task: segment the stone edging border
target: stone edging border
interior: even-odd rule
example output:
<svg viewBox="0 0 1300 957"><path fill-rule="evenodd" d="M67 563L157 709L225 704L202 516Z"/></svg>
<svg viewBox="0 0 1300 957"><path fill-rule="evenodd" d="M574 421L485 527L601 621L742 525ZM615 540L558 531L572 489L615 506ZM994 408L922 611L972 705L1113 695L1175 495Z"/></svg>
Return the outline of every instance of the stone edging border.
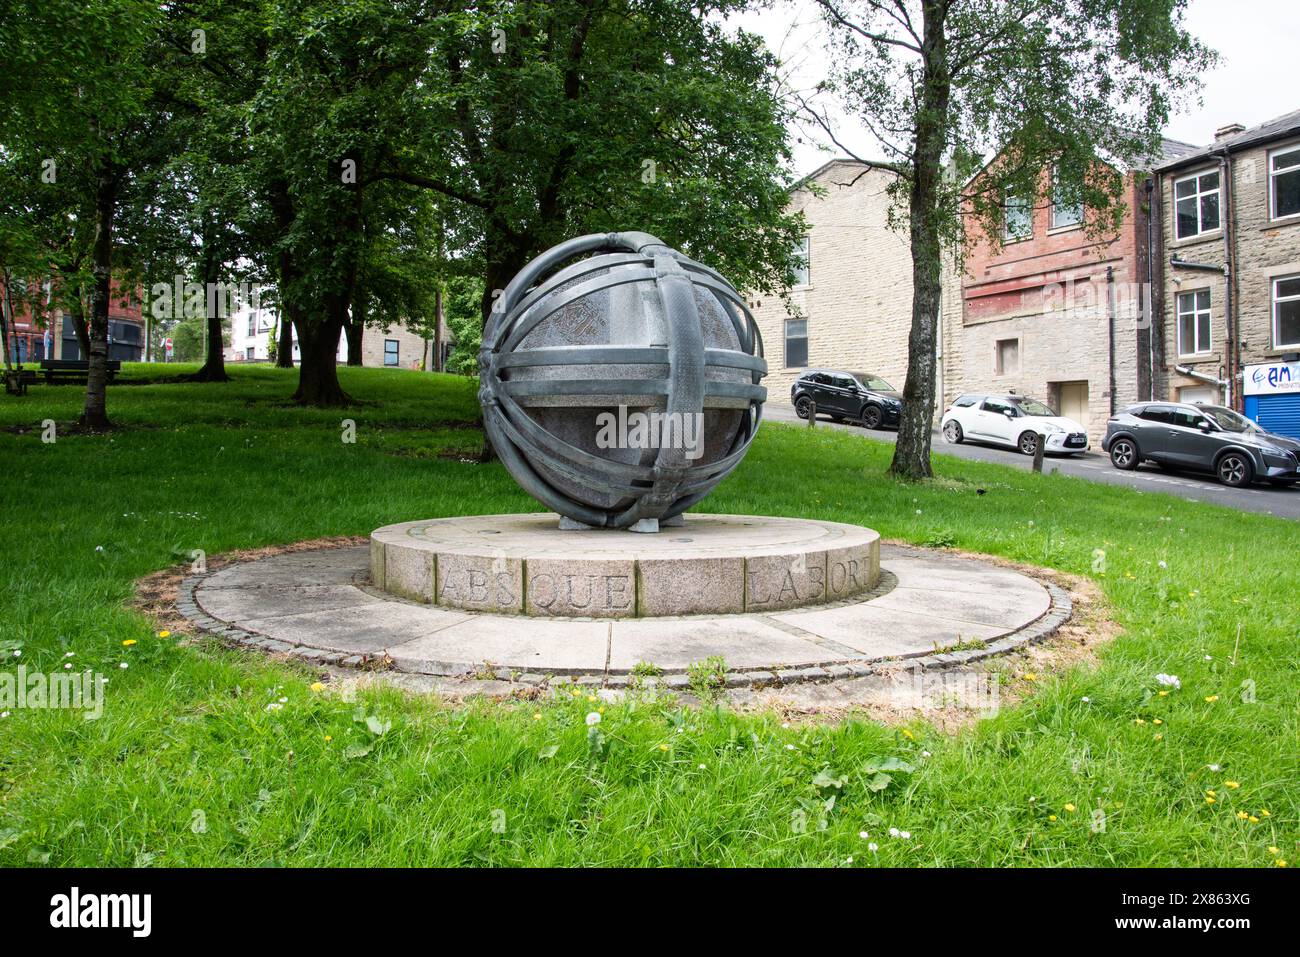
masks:
<svg viewBox="0 0 1300 957"><path fill-rule="evenodd" d="M772 670L727 671L726 688L758 688L802 682L825 682L865 677L891 669L901 662L930 671L944 671L1008 653L1051 637L1071 616L1074 603L1065 588L1021 570L1049 592L1050 607L1035 620L1014 631L988 642L986 647L919 655ZM208 615L197 603L194 591L214 571L186 576L179 585L176 609L200 631L235 646L290 656L307 664L330 665L377 671L398 670L386 656L349 654L293 644L252 632ZM691 680L685 673L643 678L628 674L539 674L500 668L486 672L482 665L449 663L434 676L470 679L490 678L528 687L542 688L572 685L586 687L620 689L636 684L646 688L689 689ZM908 546L912 550L924 554L928 549ZM869 591L857 600L867 600L874 595Z"/></svg>

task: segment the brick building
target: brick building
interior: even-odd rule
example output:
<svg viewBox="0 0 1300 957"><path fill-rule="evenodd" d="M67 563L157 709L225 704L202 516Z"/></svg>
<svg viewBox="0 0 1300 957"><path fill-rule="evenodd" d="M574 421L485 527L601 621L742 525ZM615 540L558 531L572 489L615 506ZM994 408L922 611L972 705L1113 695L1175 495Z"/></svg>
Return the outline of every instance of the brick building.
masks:
<svg viewBox="0 0 1300 957"><path fill-rule="evenodd" d="M11 362L35 363L42 359L82 359L73 318L58 306L53 295L52 278L37 282L15 280L13 294L14 315L7 331ZM133 290L126 289L117 280L113 280L109 305L108 355L111 360L141 361L144 355L145 339L145 322L142 310L142 291L138 286ZM0 280L0 297L7 294L2 280Z"/></svg>
<svg viewBox="0 0 1300 957"><path fill-rule="evenodd" d="M1217 130L1214 143L1175 158L1157 169L1162 217L1163 283L1160 310L1167 355L1161 366L1160 396L1171 399L1225 402L1259 420L1265 427L1300 437L1300 110L1248 129L1234 123Z"/></svg>
<svg viewBox="0 0 1300 957"><path fill-rule="evenodd" d="M1152 396L1157 355L1146 318L1154 267L1148 255L1157 229L1148 196L1152 180L1140 170L1122 172L1124 216L1118 231L1100 236L1088 229L1085 208L1056 194L1049 171L1044 173L1037 198L1006 196L1006 221L1002 237L976 236L968 249L956 290L945 299L941 335L944 376L940 393L944 408L963 391L1015 392L1041 398L1061 414L1083 423L1094 445L1104 433L1106 420L1116 408ZM1195 148L1190 145L1165 140L1157 163Z"/></svg>
<svg viewBox="0 0 1300 957"><path fill-rule="evenodd" d="M828 162L800 182L791 193L790 212L802 211L810 226L801 248L805 264L800 282L788 292L793 311L776 295L750 293L747 297L764 342L769 374L765 382L771 400L788 402L791 383L806 369L819 367L875 373L901 390L906 373L912 299L910 250L906 234L888 227L890 199L886 191L893 175L851 160L838 159ZM811 183L824 187L825 195L817 196L808 188Z"/></svg>

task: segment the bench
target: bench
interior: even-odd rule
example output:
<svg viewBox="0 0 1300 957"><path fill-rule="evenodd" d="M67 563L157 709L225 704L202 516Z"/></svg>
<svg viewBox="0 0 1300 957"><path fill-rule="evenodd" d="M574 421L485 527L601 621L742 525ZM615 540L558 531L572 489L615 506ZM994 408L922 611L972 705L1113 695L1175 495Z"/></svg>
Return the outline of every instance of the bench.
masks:
<svg viewBox="0 0 1300 957"><path fill-rule="evenodd" d="M47 383L53 383L57 381L76 382L84 382L88 380L89 366L89 360L48 360L40 360L40 370ZM107 360L107 377L110 382L114 379L121 366L121 360Z"/></svg>
<svg viewBox="0 0 1300 957"><path fill-rule="evenodd" d="M3 374L6 393L22 396L26 394L28 386L35 383L37 379L36 371L20 369L18 370L6 370Z"/></svg>

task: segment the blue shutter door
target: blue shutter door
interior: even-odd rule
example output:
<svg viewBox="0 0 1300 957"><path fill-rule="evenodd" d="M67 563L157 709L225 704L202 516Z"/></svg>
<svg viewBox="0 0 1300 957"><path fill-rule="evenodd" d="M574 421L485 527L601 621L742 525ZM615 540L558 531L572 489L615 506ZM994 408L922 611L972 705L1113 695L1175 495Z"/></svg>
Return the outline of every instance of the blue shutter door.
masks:
<svg viewBox="0 0 1300 957"><path fill-rule="evenodd" d="M1300 394L1273 394L1254 397L1257 401L1257 411L1256 421L1267 431L1294 438L1300 439Z"/></svg>

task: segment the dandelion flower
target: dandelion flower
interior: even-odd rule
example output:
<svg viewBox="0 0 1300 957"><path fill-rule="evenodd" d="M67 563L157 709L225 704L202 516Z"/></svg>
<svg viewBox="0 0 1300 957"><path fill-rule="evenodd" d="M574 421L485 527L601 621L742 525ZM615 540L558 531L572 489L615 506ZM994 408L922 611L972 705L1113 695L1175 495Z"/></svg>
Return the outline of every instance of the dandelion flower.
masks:
<svg viewBox="0 0 1300 957"><path fill-rule="evenodd" d="M1207 789L1206 794L1211 797L1217 797L1217 792L1211 789Z"/></svg>
<svg viewBox="0 0 1300 957"><path fill-rule="evenodd" d="M170 636L170 632L167 630L162 630L157 633L157 637L162 638L166 638Z"/></svg>
<svg viewBox="0 0 1300 957"><path fill-rule="evenodd" d="M1048 816L1048 820L1054 822L1057 820L1057 816L1053 814Z"/></svg>
<svg viewBox="0 0 1300 957"><path fill-rule="evenodd" d="M1030 681L1035 681L1037 677L1035 673L1029 672L1022 675L1023 680Z"/></svg>
<svg viewBox="0 0 1300 957"><path fill-rule="evenodd" d="M1145 725L1146 721L1141 718L1137 718L1134 722L1138 725Z"/></svg>
<svg viewBox="0 0 1300 957"><path fill-rule="evenodd" d="M1244 820L1248 819L1249 815L1244 811L1240 811L1236 813L1236 817L1240 820Z"/></svg>
<svg viewBox="0 0 1300 957"><path fill-rule="evenodd" d="M1273 846L1269 846L1268 850L1270 854L1275 856L1280 854L1280 848Z"/></svg>
<svg viewBox="0 0 1300 957"><path fill-rule="evenodd" d="M876 853L878 850L878 844L874 842L868 842L868 850L873 853Z"/></svg>
<svg viewBox="0 0 1300 957"><path fill-rule="evenodd" d="M589 727L594 726L600 723L603 717L597 712L591 712L586 715L586 723Z"/></svg>
<svg viewBox="0 0 1300 957"><path fill-rule="evenodd" d="M1175 675L1160 673L1155 676L1156 682L1161 685L1174 688L1181 688L1181 683L1179 678Z"/></svg>
<svg viewBox="0 0 1300 957"><path fill-rule="evenodd" d="M896 838L899 837L900 833L899 829L895 827L891 827L889 830L889 835Z"/></svg>
<svg viewBox="0 0 1300 957"><path fill-rule="evenodd" d="M1250 815L1247 819L1250 823L1255 824L1259 823L1260 819L1256 816Z"/></svg>
<svg viewBox="0 0 1300 957"><path fill-rule="evenodd" d="M321 682L317 681L318 682L314 682L310 685L310 689L315 692L319 692L324 690L325 685Z"/></svg>
<svg viewBox="0 0 1300 957"><path fill-rule="evenodd" d="M1224 786L1230 789L1237 789L1240 787L1240 783L1235 781L1225 781Z"/></svg>
<svg viewBox="0 0 1300 957"><path fill-rule="evenodd" d="M135 645L138 641L135 639L127 639L122 641L122 645L125 647L129 647Z"/></svg>
<svg viewBox="0 0 1300 957"><path fill-rule="evenodd" d="M1156 725L1162 725L1163 723L1162 719L1153 719L1153 724Z"/></svg>
<svg viewBox="0 0 1300 957"><path fill-rule="evenodd" d="M1158 742L1163 740L1163 735L1161 734L1157 734L1154 736L1154 740Z"/></svg>
<svg viewBox="0 0 1300 957"><path fill-rule="evenodd" d="M1062 807L1068 812L1072 812L1076 811L1076 806L1071 803L1067 803Z"/></svg>
<svg viewBox="0 0 1300 957"><path fill-rule="evenodd" d="M326 734L324 737L324 741L328 742L332 741L332 735Z"/></svg>
<svg viewBox="0 0 1300 957"><path fill-rule="evenodd" d="M1209 695L1211 696L1206 696L1204 700L1209 703L1215 702L1219 699L1219 695Z"/></svg>
<svg viewBox="0 0 1300 957"><path fill-rule="evenodd" d="M669 750L669 746L665 743L662 743L658 746L659 750L665 752Z"/></svg>
<svg viewBox="0 0 1300 957"><path fill-rule="evenodd" d="M859 838L863 840L869 839L869 832L865 831L859 831Z"/></svg>
<svg viewBox="0 0 1300 957"><path fill-rule="evenodd" d="M1269 817L1271 816L1270 812L1266 809L1262 809L1258 812L1260 817Z"/></svg>
<svg viewBox="0 0 1300 957"><path fill-rule="evenodd" d="M1217 803L1215 798L1207 796L1205 800L1208 805L1212 805Z"/></svg>
<svg viewBox="0 0 1300 957"><path fill-rule="evenodd" d="M1275 862L1275 866L1284 868L1288 866L1287 861L1282 859L1277 859Z"/></svg>

